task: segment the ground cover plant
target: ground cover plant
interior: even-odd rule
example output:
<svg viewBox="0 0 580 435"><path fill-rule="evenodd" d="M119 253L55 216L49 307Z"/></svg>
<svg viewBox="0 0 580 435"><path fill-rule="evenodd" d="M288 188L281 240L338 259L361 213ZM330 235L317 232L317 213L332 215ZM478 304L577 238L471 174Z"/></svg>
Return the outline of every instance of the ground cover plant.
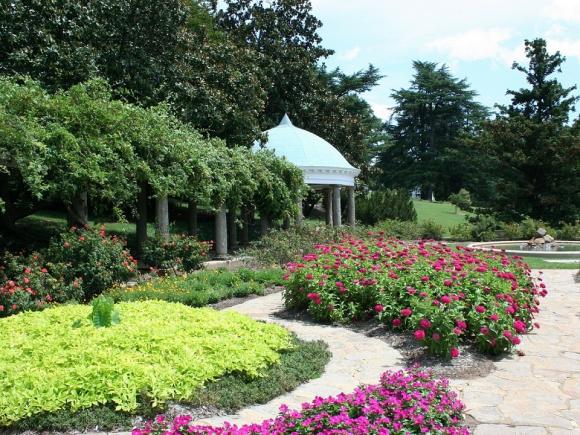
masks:
<svg viewBox="0 0 580 435"><path fill-rule="evenodd" d="M198 388L233 371L251 377L259 376L267 367L280 361L280 352L293 346L289 332L279 326L257 322L235 312L219 312L208 308L198 309L162 301L140 302L115 304L120 322L107 327L96 327L89 316L93 309L86 305L65 305L38 312L26 312L0 320L0 341L11 344L0 349L0 377L3 381L3 393L0 398L0 426L6 426L32 415L63 410L75 411L98 405L113 405L116 410L130 412L136 409L140 400L158 406L169 400L187 399Z"/></svg>
<svg viewBox="0 0 580 435"><path fill-rule="evenodd" d="M132 287L115 287L105 293L117 301L132 301L156 299L172 302L177 302L196 307L200 307L226 299L247 296L253 294L262 295L268 286L283 284L283 271L279 268L257 270L247 269L240 269L236 271L229 271L224 269L203 271L177 276L172 276L155 279Z"/></svg>
<svg viewBox="0 0 580 435"><path fill-rule="evenodd" d="M497 354L509 350L520 342L520 336L536 326L534 316L539 310L539 297L547 294L544 283L533 281L529 267L519 258L512 258L500 253L477 252L463 246L449 247L444 244L427 242L409 243L376 235L365 239L347 238L340 243L319 245L314 253L306 255L301 263L289 263L284 301L288 308L301 310L306 309L317 321L346 323L375 316L393 328L411 331L417 340L426 345L431 353L451 357L459 356L458 344L471 342L483 353Z"/></svg>
<svg viewBox="0 0 580 435"><path fill-rule="evenodd" d="M195 390L189 399L180 401L177 405L180 409L189 408L195 412L198 407L205 409L217 409L228 413L232 413L251 405L265 403L285 393L293 390L302 383L320 376L331 356L327 344L321 341L306 342L293 337L291 348L280 352L280 363L270 365L261 371L261 377L251 377L239 372L229 373ZM94 406L76 411L65 409L50 413L46 412L22 419L9 427L14 430L21 431L31 430L64 432L69 431L94 431L95 429L112 431L129 430L134 427L135 416L148 419L171 409L171 405L162 406L155 408L149 403L139 401L137 410L130 412L116 411L114 406L110 404Z"/></svg>
<svg viewBox="0 0 580 435"><path fill-rule="evenodd" d="M170 420L161 415L139 428L133 430L132 435L193 434L225 435L278 434L298 434L321 433L327 434L406 433L423 433L468 434L469 430L462 425L464 405L458 400L454 392L449 391L447 381L434 378L432 373L415 368L408 371L387 371L381 377L379 384L364 386L356 389L353 393L324 398L318 397L309 403L304 403L301 410L291 410L283 404L280 409L280 414L277 418L239 427L227 423L222 427L200 426L191 423L191 417L186 415Z"/></svg>

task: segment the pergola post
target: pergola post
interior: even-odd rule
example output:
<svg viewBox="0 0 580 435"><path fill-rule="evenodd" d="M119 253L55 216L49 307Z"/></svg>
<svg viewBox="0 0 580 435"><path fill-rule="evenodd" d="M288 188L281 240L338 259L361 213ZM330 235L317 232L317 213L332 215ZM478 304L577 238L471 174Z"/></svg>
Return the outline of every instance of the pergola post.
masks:
<svg viewBox="0 0 580 435"><path fill-rule="evenodd" d="M333 207L332 205L333 212L333 222L335 227L340 227L342 223L341 222L341 216L342 212L341 203L341 190L340 186L333 186Z"/></svg>
<svg viewBox="0 0 580 435"><path fill-rule="evenodd" d="M355 200L355 195L354 186L349 186L348 189L348 218L349 226L354 228L356 223Z"/></svg>
<svg viewBox="0 0 580 435"><path fill-rule="evenodd" d="M167 241L169 240L169 211L168 198L165 194L157 197L155 202L156 210L156 228L157 236L161 238L162 240Z"/></svg>
<svg viewBox="0 0 580 435"><path fill-rule="evenodd" d="M333 200L332 195L333 197L333 191L332 187L329 187L325 189L326 199L325 197L326 217L326 223L327 225L332 227L333 225Z"/></svg>
<svg viewBox="0 0 580 435"><path fill-rule="evenodd" d="M298 208L298 213L296 219L296 225L299 226L302 224L303 218L303 198L301 197L300 196L297 202Z"/></svg>
<svg viewBox="0 0 580 435"><path fill-rule="evenodd" d="M222 257L227 255L227 215L225 206L222 206L215 216L215 243L216 253L218 257Z"/></svg>

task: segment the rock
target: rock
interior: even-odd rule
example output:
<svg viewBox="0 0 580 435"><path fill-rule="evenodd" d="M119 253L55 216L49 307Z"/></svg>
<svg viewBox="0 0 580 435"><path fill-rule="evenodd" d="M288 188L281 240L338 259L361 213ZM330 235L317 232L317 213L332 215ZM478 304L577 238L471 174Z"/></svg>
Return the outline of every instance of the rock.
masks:
<svg viewBox="0 0 580 435"><path fill-rule="evenodd" d="M543 237L547 234L547 230L543 228L539 228L536 232L536 233L539 237Z"/></svg>
<svg viewBox="0 0 580 435"><path fill-rule="evenodd" d="M544 237L544 239L547 243L551 243L554 242L555 238L548 234L547 233Z"/></svg>

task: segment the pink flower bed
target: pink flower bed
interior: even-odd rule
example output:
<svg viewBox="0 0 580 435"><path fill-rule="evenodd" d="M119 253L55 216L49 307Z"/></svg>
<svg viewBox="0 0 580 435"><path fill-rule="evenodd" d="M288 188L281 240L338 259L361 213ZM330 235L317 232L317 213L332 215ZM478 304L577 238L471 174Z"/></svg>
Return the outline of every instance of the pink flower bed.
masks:
<svg viewBox="0 0 580 435"><path fill-rule="evenodd" d="M318 321L347 323L375 316L394 329L407 330L433 353L449 357L459 357L459 343L474 343L481 352L495 354L506 351L520 343L520 337L538 324L533 322L534 315L539 312L539 297L547 294L544 283L532 279L529 267L519 258L502 254L476 251L460 246L452 248L440 243L409 243L398 240L387 240L378 235L372 235L366 240L351 238L336 244L318 245L315 252L304 256L301 263L288 263L284 298L287 307L300 310L305 309Z"/></svg>
<svg viewBox="0 0 580 435"><path fill-rule="evenodd" d="M301 410L290 410L285 406L280 407L280 414L277 418L266 420L258 424L245 425L240 427L226 423L221 427L193 425L189 416L179 416L170 422L161 415L141 428L133 430L132 435L166 435L189 434L227 435L280 434L395 434L418 433L469 434L469 430L463 426L463 405L457 398L456 394L448 390L448 381L434 378L431 372L414 368L408 371L387 371L381 377L380 384L360 387L350 394L340 394L336 397L316 398L311 403L304 403Z"/></svg>

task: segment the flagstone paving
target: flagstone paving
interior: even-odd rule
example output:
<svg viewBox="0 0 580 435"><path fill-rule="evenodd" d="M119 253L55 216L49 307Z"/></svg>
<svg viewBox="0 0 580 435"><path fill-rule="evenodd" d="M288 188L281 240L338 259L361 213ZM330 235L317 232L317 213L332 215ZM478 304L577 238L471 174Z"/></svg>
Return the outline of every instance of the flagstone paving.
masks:
<svg viewBox="0 0 580 435"><path fill-rule="evenodd" d="M542 328L524 336L519 348L526 355L505 357L495 363L497 369L485 377L467 380L452 380L451 385L460 395L467 408L466 412L476 421L475 435L518 434L580 434L580 284L574 281L574 270L548 270L543 275L551 294L542 301L541 312L538 318ZM276 416L280 404L285 403L292 407L299 407L302 402L309 401L318 395L324 396L354 389L359 383L375 383L383 371L389 368L400 368L402 364L400 354L382 341L341 328L280 319L272 314L282 309L281 293L277 293L229 308L261 320L276 322L296 333L301 338L308 340L321 339L328 343L333 356L323 376L304 385L292 392L263 405L253 406L233 415L203 420L199 424L220 424L226 421L241 424L256 422Z"/></svg>

